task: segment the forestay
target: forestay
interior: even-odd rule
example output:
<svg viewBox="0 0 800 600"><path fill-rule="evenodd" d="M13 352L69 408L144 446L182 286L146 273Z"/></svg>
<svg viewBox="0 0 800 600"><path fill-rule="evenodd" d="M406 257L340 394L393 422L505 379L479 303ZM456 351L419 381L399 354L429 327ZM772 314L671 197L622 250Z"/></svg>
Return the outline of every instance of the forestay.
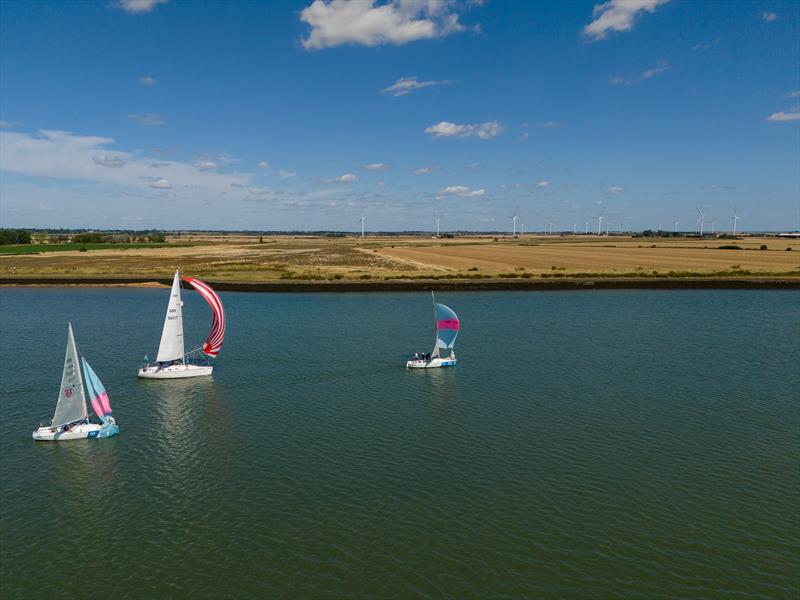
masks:
<svg viewBox="0 0 800 600"><path fill-rule="evenodd" d="M180 286L179 272L176 271L173 282L168 306L157 356L157 362L167 362L184 358L183 324L182 319L182 304Z"/></svg>
<svg viewBox="0 0 800 600"><path fill-rule="evenodd" d="M82 420L88 416L77 350L71 325L68 323L68 339L59 397L52 423L52 427L60 427L67 424Z"/></svg>
<svg viewBox="0 0 800 600"><path fill-rule="evenodd" d="M201 281L190 277L183 277L184 280L195 288L212 308L213 316L212 325L202 349L205 354L213 357L217 356L221 348L225 333L226 323L224 309L223 305L219 297L209 285Z"/></svg>

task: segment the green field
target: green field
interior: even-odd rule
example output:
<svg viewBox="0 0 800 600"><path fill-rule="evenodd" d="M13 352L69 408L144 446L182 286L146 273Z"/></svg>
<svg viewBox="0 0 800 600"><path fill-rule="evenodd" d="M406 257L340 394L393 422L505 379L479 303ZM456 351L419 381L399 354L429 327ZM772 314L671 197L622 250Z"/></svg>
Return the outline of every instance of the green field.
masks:
<svg viewBox="0 0 800 600"><path fill-rule="evenodd" d="M0 254L7 254L12 255L72 251L80 251L84 248L86 251L99 250L117 250L170 247L190 247L195 244L189 243L98 243L76 244L67 243L65 244L36 244L6 245L0 246Z"/></svg>

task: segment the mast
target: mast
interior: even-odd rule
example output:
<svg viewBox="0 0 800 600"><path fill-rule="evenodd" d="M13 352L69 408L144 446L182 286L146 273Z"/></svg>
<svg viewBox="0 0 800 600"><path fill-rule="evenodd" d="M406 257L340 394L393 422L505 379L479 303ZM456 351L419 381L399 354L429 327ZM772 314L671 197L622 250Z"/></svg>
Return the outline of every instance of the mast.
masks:
<svg viewBox="0 0 800 600"><path fill-rule="evenodd" d="M184 344L183 335L181 291L179 270L176 270L170 294L170 298L163 326L161 339L156 360L158 362L167 362L184 358Z"/></svg>

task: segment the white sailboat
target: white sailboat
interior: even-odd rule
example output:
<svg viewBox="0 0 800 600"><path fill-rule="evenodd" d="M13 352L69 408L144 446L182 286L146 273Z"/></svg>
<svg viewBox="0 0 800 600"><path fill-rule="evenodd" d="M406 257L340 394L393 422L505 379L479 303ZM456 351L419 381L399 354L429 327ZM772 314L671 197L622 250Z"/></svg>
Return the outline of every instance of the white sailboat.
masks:
<svg viewBox="0 0 800 600"><path fill-rule="evenodd" d="M181 278L194 287L211 306L213 313L212 327L202 347L186 353L184 346L180 273L176 270L172 286L157 356L155 362L148 362L139 369L138 378L161 379L172 379L212 375L213 365L207 357L216 358L220 350L225 332L225 318L223 305L216 293L206 283L190 277Z"/></svg>
<svg viewBox="0 0 800 600"><path fill-rule="evenodd" d="M406 368L427 368L456 367L457 361L453 347L460 328L460 322L455 312L445 305L436 303L433 292L431 292L433 302L434 314L436 329L434 350L429 354L415 354L414 358L407 361Z"/></svg>
<svg viewBox="0 0 800 600"><path fill-rule="evenodd" d="M120 432L112 413L107 392L97 376L83 357L80 362L71 325L68 323L68 339L60 391L54 415L49 425L40 425L32 434L33 440L46 441L55 441L77 439L110 437ZM102 423L91 423L87 409L82 370L86 377L85 385L88 390L93 410Z"/></svg>

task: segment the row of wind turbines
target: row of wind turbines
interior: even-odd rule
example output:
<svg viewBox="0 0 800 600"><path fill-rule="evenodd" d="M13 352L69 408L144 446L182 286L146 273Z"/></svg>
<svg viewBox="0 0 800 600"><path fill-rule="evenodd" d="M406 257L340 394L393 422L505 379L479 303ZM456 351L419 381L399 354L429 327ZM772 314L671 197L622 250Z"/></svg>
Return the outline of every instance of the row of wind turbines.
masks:
<svg viewBox="0 0 800 600"><path fill-rule="evenodd" d="M605 217L603 208L598 215L592 218L597 220L597 235L603 235L603 227L604 219L606 224L605 234L609 235L609 220ZM696 207L699 217L695 224L699 229L699 234L701 238L704 234L705 221L712 215L703 212L699 206ZM506 217L512 221L512 236L517 238L517 222L519 218L517 206L513 214ZM732 235L736 236L737 225L742 219L737 214L737 208L735 207L731 218L732 228ZM436 227L436 238L440 237L440 230L441 216L434 211L433 215ZM357 222L361 228L361 238L365 238L365 225L366 219L363 213ZM674 227L674 231L677 235L679 221L675 219L672 223ZM589 234L589 221L585 221L585 234ZM714 225L714 221L711 221L711 229L710 234L715 234ZM549 222L549 234L552 235L553 222ZM524 223L521 222L520 235L524 235ZM577 234L577 223L573 223L573 234ZM662 231L662 224L659 222L657 231Z"/></svg>

